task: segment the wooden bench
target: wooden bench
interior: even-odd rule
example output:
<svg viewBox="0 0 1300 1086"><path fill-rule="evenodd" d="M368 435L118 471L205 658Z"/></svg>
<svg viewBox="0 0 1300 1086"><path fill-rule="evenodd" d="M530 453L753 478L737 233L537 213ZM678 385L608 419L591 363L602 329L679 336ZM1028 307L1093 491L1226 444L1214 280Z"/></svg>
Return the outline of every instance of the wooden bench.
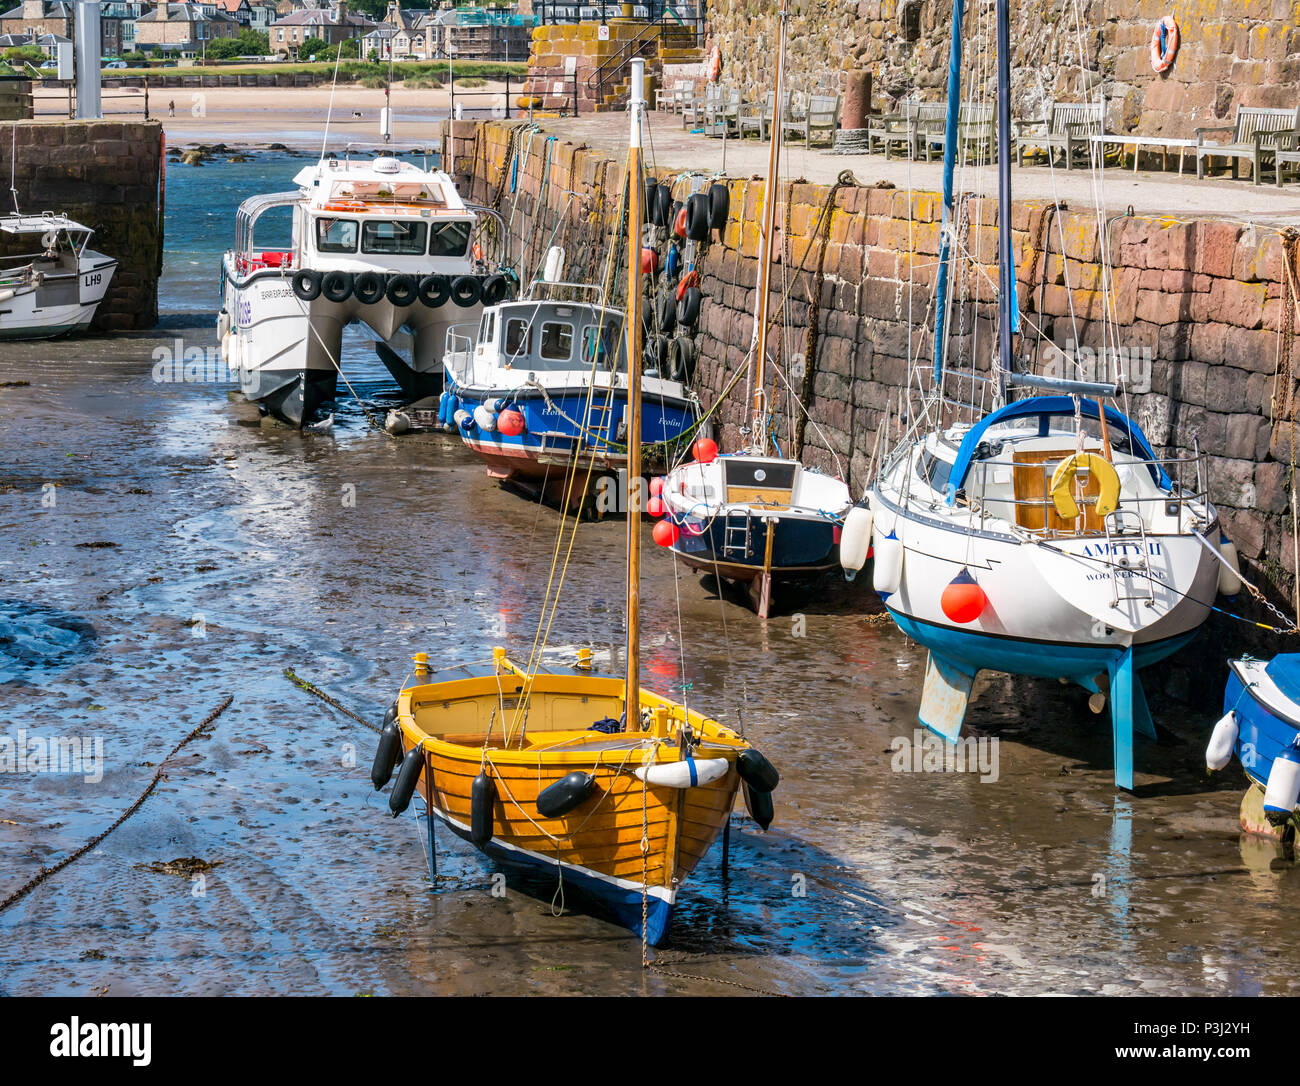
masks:
<svg viewBox="0 0 1300 1086"><path fill-rule="evenodd" d="M1282 186L1284 182L1284 177L1289 167L1295 167L1295 175L1300 178L1300 131L1278 133L1275 145L1275 180L1278 187Z"/></svg>
<svg viewBox="0 0 1300 1086"><path fill-rule="evenodd" d="M676 113L681 112L694 97L694 81L688 78L676 80L671 88L665 88L657 89L655 93L655 106L656 112L666 108L669 112Z"/></svg>
<svg viewBox="0 0 1300 1086"><path fill-rule="evenodd" d="M996 161L997 153L996 122L993 103L962 103L959 109L957 126L956 147L959 161ZM942 155L947 141L947 116L945 103L943 119L922 121L918 119L917 154L924 153L926 161L931 161L935 151ZM973 150L973 157L965 159L967 150Z"/></svg>
<svg viewBox="0 0 1300 1086"><path fill-rule="evenodd" d="M1246 159L1252 163L1252 182L1258 186L1264 157L1274 155L1277 133L1300 130L1300 107L1284 109L1238 106L1233 125L1198 127L1196 131L1197 179L1204 177L1206 160L1221 156L1230 161L1232 178L1238 178L1238 161ZM1205 140L1208 133L1227 133L1231 139L1224 143Z"/></svg>
<svg viewBox="0 0 1300 1086"><path fill-rule="evenodd" d="M806 147L811 148L814 133L825 134L830 141L834 143L835 133L839 124L842 101L839 95L811 95L802 117L795 117L782 122L782 134L790 133L803 136Z"/></svg>
<svg viewBox="0 0 1300 1086"><path fill-rule="evenodd" d="M1066 103L1053 101L1045 118L1038 121L1014 121L1018 163L1022 168L1030 148L1036 148L1046 155L1050 164L1052 151L1063 151L1067 170L1073 169L1076 150L1081 151L1090 158L1091 136L1103 133L1105 102Z"/></svg>
<svg viewBox="0 0 1300 1086"><path fill-rule="evenodd" d="M1127 145L1133 145L1133 169L1136 174L1138 169L1140 152L1143 147L1160 150L1163 160L1162 165L1167 170L1167 155L1172 150L1178 150L1178 174L1183 174L1185 153L1198 145L1195 139L1147 136L1132 133L1125 135L1098 133L1091 137L1093 145L1102 153L1107 146L1119 147L1121 154Z"/></svg>
<svg viewBox="0 0 1300 1086"><path fill-rule="evenodd" d="M874 153L878 142L883 151L886 141L899 133L906 133L910 122L919 107L919 102L911 98L899 100L897 112L868 115L867 120L867 153Z"/></svg>
<svg viewBox="0 0 1300 1086"><path fill-rule="evenodd" d="M705 86L705 91L702 96L694 95L682 107L683 127L687 128L702 123L705 119L711 106L719 105L722 99L723 89L722 84L710 83Z"/></svg>
<svg viewBox="0 0 1300 1086"><path fill-rule="evenodd" d="M768 91L762 107L751 106L741 112L738 124L740 138L744 138L747 132L755 130L761 140L767 140L775 117L775 91ZM780 113L780 120L783 124L791 118L792 91L785 91L782 95L782 107Z"/></svg>

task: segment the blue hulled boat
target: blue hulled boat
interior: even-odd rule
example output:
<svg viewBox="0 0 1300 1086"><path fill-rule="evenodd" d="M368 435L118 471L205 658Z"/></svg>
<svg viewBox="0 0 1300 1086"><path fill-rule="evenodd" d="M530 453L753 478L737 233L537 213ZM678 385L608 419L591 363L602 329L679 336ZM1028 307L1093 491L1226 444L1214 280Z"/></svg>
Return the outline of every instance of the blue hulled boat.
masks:
<svg viewBox="0 0 1300 1086"><path fill-rule="evenodd" d="M598 287L538 281L522 299L487 307L478 323L450 328L445 358L446 388L440 400L439 421L445 429L458 431L466 445L485 461L492 476L573 506L603 477L627 470L628 386L623 312L607 306ZM651 368L641 377L643 445L647 471L662 465L674 442L688 436L698 420L698 404L679 374L668 377Z"/></svg>
<svg viewBox="0 0 1300 1086"><path fill-rule="evenodd" d="M1251 782L1264 789L1263 811L1272 826L1282 826L1296 818L1297 800L1300 795L1300 654L1281 654L1267 661L1247 657L1230 662L1223 717L1214 728L1207 752L1207 766L1212 770L1222 769L1234 753Z"/></svg>

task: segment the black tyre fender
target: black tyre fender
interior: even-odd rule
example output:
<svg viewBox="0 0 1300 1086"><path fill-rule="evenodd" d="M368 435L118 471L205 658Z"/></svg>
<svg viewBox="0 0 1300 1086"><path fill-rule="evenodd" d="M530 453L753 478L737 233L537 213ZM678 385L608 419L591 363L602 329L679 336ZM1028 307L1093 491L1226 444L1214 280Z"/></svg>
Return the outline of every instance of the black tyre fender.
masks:
<svg viewBox="0 0 1300 1086"><path fill-rule="evenodd" d="M672 380L678 381L685 384L689 384L693 375L695 359L695 346L691 340L683 336L678 336L671 340L669 352L668 372Z"/></svg>
<svg viewBox="0 0 1300 1086"><path fill-rule="evenodd" d="M447 276L435 273L424 277L419 281L417 291L420 302L427 307L436 308L445 304L450 299L450 283Z"/></svg>
<svg viewBox="0 0 1300 1086"><path fill-rule="evenodd" d="M389 278L385 293L389 302L398 307L406 307L411 305L418 299L418 282L414 276L407 274L395 274Z"/></svg>
<svg viewBox="0 0 1300 1086"><path fill-rule="evenodd" d="M322 287L322 277L321 273L307 269L300 269L292 278L292 288L296 297L304 301L312 301L320 296Z"/></svg>
<svg viewBox="0 0 1300 1086"><path fill-rule="evenodd" d="M643 214L643 222L650 223L655 221L655 215L658 197L659 184L652 180L648 180L645 187Z"/></svg>
<svg viewBox="0 0 1300 1086"><path fill-rule="evenodd" d="M696 287L688 287L677 308L677 319L679 325L689 328L693 328L697 325L703 298L702 292Z"/></svg>
<svg viewBox="0 0 1300 1086"><path fill-rule="evenodd" d="M675 329L677 322L677 307L675 298L671 290L659 300L658 309L658 323L659 331L666 335L671 335Z"/></svg>
<svg viewBox="0 0 1300 1086"><path fill-rule="evenodd" d="M330 302L339 303L346 301L353 295L353 276L347 272L335 270L327 272L322 276L321 291L324 297Z"/></svg>
<svg viewBox="0 0 1300 1086"><path fill-rule="evenodd" d="M660 334L651 337L646 341L644 351L647 365L657 368L660 374L665 371L669 357L669 338Z"/></svg>
<svg viewBox="0 0 1300 1086"><path fill-rule="evenodd" d="M482 283L481 294L484 305L496 305L506 300L510 292L510 282L504 274L496 273L485 278Z"/></svg>
<svg viewBox="0 0 1300 1086"><path fill-rule="evenodd" d="M451 283L451 298L457 305L467 308L479 303L483 296L483 284L479 278L472 276L460 276Z"/></svg>
<svg viewBox="0 0 1300 1086"><path fill-rule="evenodd" d="M689 197L687 204L687 212L686 231L688 239L695 241L705 241L709 240L710 220L710 212L709 197L701 192Z"/></svg>
<svg viewBox="0 0 1300 1086"><path fill-rule="evenodd" d="M725 229L729 216L729 188L724 184L711 184L708 194L709 206L709 226L716 231Z"/></svg>
<svg viewBox="0 0 1300 1086"><path fill-rule="evenodd" d="M385 276L375 271L363 271L355 275L353 282L353 293L357 300L363 304L374 304L385 298L386 288Z"/></svg>
<svg viewBox="0 0 1300 1086"><path fill-rule="evenodd" d="M655 196L656 200L653 219L654 223L666 230L672 228L673 202L671 187L667 185L662 184L657 187Z"/></svg>

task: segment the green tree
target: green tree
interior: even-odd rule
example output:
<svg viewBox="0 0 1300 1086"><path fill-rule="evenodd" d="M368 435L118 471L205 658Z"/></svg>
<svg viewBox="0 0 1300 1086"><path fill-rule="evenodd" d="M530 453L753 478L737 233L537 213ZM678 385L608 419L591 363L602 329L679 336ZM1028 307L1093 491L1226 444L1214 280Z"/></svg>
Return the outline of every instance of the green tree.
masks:
<svg viewBox="0 0 1300 1086"><path fill-rule="evenodd" d="M235 39L240 45L241 55L258 56L270 55L269 32L259 31L248 28L244 28Z"/></svg>
<svg viewBox="0 0 1300 1086"><path fill-rule="evenodd" d="M46 63L48 59L43 49L33 45L26 45L5 50L4 55L6 61L17 64L30 63L38 67Z"/></svg>
<svg viewBox="0 0 1300 1086"><path fill-rule="evenodd" d="M354 0L350 7L354 13L367 15L381 21L387 10L387 0Z"/></svg>
<svg viewBox="0 0 1300 1086"><path fill-rule="evenodd" d="M330 45L315 53L316 59L320 61L333 61L339 56L345 59L350 58L360 58L360 39L352 38L345 40L337 45ZM300 57L304 55L305 50L300 49Z"/></svg>
<svg viewBox="0 0 1300 1086"><path fill-rule="evenodd" d="M304 59L308 57L315 56L319 59L321 54L327 49L327 44L323 39L312 37L304 40L298 48L298 56Z"/></svg>
<svg viewBox="0 0 1300 1086"><path fill-rule="evenodd" d="M234 38L219 38L210 42L206 47L205 54L208 59L220 60L233 58L242 55L243 51L238 40Z"/></svg>

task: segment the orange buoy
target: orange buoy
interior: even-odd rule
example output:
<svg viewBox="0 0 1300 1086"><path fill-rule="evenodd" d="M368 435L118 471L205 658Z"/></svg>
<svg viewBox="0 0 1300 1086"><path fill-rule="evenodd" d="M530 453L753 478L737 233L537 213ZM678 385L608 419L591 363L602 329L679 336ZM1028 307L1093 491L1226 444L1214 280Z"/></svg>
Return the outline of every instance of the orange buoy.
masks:
<svg viewBox="0 0 1300 1086"><path fill-rule="evenodd" d="M687 211L685 206L683 205L678 212L675 220L673 229L675 234L680 238L685 239L687 235L686 227L687 219Z"/></svg>
<svg viewBox="0 0 1300 1086"><path fill-rule="evenodd" d="M698 439L694 444L692 449L695 460L702 464L706 464L715 460L718 454L718 447L715 441L706 437Z"/></svg>
<svg viewBox="0 0 1300 1086"><path fill-rule="evenodd" d="M967 569L963 568L959 574L943 589L940 601L942 611L950 621L960 624L967 624L979 618L987 604L987 597L983 590L975 581Z"/></svg>
<svg viewBox="0 0 1300 1086"><path fill-rule="evenodd" d="M497 429L503 436L512 437L521 435L525 428L525 417L518 409L508 408L499 413L497 419Z"/></svg>
<svg viewBox="0 0 1300 1086"><path fill-rule="evenodd" d="M641 272L645 275L653 275L657 273L659 269L659 254L657 250L651 247L643 247L641 253Z"/></svg>
<svg viewBox="0 0 1300 1086"><path fill-rule="evenodd" d="M1158 73L1168 70L1174 61L1180 42L1179 28L1173 15L1167 15L1161 19L1153 32L1151 43L1151 63L1154 71Z"/></svg>
<svg viewBox="0 0 1300 1086"><path fill-rule="evenodd" d="M680 529L672 520L660 520L653 526L652 535L655 542L662 547L670 547L676 543L680 535Z"/></svg>

